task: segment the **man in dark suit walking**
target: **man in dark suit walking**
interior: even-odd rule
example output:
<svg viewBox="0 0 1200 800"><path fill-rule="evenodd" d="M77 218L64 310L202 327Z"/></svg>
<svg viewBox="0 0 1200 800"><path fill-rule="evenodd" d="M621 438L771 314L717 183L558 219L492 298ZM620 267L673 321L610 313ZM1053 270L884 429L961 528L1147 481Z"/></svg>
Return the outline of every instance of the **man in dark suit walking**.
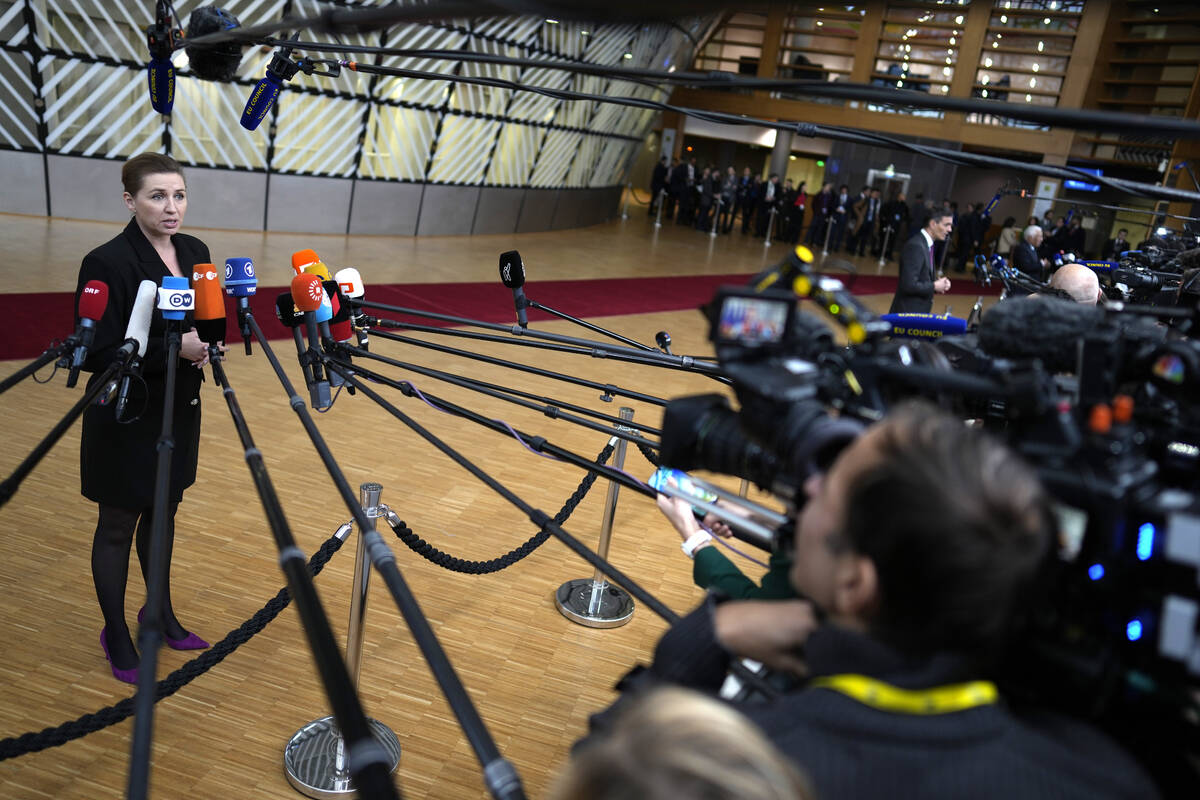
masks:
<svg viewBox="0 0 1200 800"><path fill-rule="evenodd" d="M932 306L934 293L947 293L952 283L945 277L936 277L933 252L935 242L945 241L953 227L951 211L934 211L922 229L904 244L899 259L899 280L896 293L888 313L930 313Z"/></svg>

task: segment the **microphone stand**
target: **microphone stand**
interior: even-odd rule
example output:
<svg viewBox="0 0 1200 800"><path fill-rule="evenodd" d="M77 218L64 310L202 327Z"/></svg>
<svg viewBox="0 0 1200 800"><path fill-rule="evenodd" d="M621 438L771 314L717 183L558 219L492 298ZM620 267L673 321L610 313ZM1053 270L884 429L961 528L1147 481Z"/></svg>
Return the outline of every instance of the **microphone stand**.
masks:
<svg viewBox="0 0 1200 800"><path fill-rule="evenodd" d="M656 491L622 471L606 465L599 465L590 459L548 442L544 437L526 433L503 422L478 413L440 397L419 389L409 382L390 378L372 370L358 366L355 372L374 382L396 389L407 397L422 399L438 409L475 423L511 438L516 434L525 445L537 452L547 454L557 459L589 471L651 498L656 497Z"/></svg>
<svg viewBox="0 0 1200 800"><path fill-rule="evenodd" d="M336 349L354 356L360 356L465 388L542 413L552 418L560 419L607 434L615 435L640 445L657 449L659 444L634 434L614 433L611 427L582 418L560 412L559 408L564 407L607 421L614 425L621 424L655 435L661 435L661 431L650 426L609 416L581 407L557 402L550 398L545 398L492 384L389 358L380 354L362 350L356 347L339 343ZM522 397L542 400L553 405L540 405L520 399Z"/></svg>
<svg viewBox="0 0 1200 800"><path fill-rule="evenodd" d="M131 362L136 356L137 349L133 348L124 358L113 362L71 408L66 414L18 466L11 475L0 484L0 507L6 504L16 492L24 479L37 465L96 397L106 390L107 384L118 376ZM31 374L36 370L37 366L31 365L21 370ZM47 361L43 361L38 366L43 365L57 356L51 355Z"/></svg>
<svg viewBox="0 0 1200 800"><path fill-rule="evenodd" d="M145 613L138 635L138 646L141 653L137 686L134 701L134 722L127 793L128 800L145 800L148 790L156 683L157 658L162 639L161 623L162 597L169 572L167 541L167 511L169 502L170 474L175 443L173 429L175 387L182 336L182 319L168 319L166 323L166 366L161 433L156 446L157 454Z"/></svg>
<svg viewBox="0 0 1200 800"><path fill-rule="evenodd" d="M652 348L644 351L601 342L523 328L518 325L509 326L433 312L364 301L360 303L365 307L432 319L472 327L512 334L517 337L525 336L584 349L599 357L635 360L624 356L642 359L636 363L643 363L710 374L719 374L719 366L714 362L689 356L668 356Z"/></svg>
<svg viewBox="0 0 1200 800"><path fill-rule="evenodd" d="M0 382L0 395L34 373L42 367L51 362L68 355L72 352L77 343L73 336L56 346L52 346L48 348L32 362Z"/></svg>
<svg viewBox="0 0 1200 800"><path fill-rule="evenodd" d="M252 315L248 319L260 343L321 459L358 526L369 556L391 593L430 669L483 768L484 781L490 793L499 800L522 800L525 796L519 776L512 764L501 756L493 740L396 563L394 556L368 517L325 442L303 400L298 396ZM328 368L337 372L358 389L362 386L353 373L335 361L327 361Z"/></svg>
<svg viewBox="0 0 1200 800"><path fill-rule="evenodd" d="M358 796L365 798L400 798L390 778L391 762L371 734L367 718L306 565L304 553L298 548L261 453L255 444L233 389L223 368L220 351L210 344L209 355L215 381L222 388L234 425L244 449L244 456L278 549L280 565L297 608L312 655L347 751L347 761ZM263 343L270 359L274 357Z"/></svg>
<svg viewBox="0 0 1200 800"><path fill-rule="evenodd" d="M531 299L527 299L527 307L537 309L559 318L573 323L591 331L608 337L640 350L652 352L661 352L654 348L594 324L557 310L543 305Z"/></svg>
<svg viewBox="0 0 1200 800"><path fill-rule="evenodd" d="M373 330L373 334L384 339L431 349L435 351L479 361L560 381L601 391L601 399L608 403L616 396L624 397L654 405L664 406L668 403L665 399L625 389L609 384L605 384L490 356L379 330ZM364 345L360 344L361 349L367 349Z"/></svg>

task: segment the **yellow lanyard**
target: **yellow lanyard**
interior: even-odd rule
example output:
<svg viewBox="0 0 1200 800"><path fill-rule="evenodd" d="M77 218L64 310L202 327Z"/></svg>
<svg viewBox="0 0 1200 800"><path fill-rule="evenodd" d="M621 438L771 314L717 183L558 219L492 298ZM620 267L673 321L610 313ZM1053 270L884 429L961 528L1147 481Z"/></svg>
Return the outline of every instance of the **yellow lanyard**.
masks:
<svg viewBox="0 0 1200 800"><path fill-rule="evenodd" d="M809 683L809 687L830 689L850 697L864 704L884 711L917 715L925 715L951 713L997 702L999 693L995 684L989 681L978 681L934 687L921 690L902 689L864 675L854 674L838 674L814 679Z"/></svg>

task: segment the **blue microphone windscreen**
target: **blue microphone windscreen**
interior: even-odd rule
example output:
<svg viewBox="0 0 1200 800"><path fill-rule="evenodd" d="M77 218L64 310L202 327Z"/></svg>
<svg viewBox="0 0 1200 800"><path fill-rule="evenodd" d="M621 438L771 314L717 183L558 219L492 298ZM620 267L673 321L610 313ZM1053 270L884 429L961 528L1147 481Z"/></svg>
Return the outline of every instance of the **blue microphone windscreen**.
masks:
<svg viewBox="0 0 1200 800"><path fill-rule="evenodd" d="M930 314L909 313L883 314L882 319L892 324L892 337L917 338L939 338L943 336L965 334L968 322L963 318Z"/></svg>
<svg viewBox="0 0 1200 800"><path fill-rule="evenodd" d="M280 93L281 84L271 75L269 74L258 82L250 95L240 120L241 126L251 131L255 130L265 117Z"/></svg>
<svg viewBox="0 0 1200 800"><path fill-rule="evenodd" d="M149 93L152 106L157 113L164 114L171 114L175 90L175 72L172 62L168 59L151 58L147 68Z"/></svg>
<svg viewBox="0 0 1200 800"><path fill-rule="evenodd" d="M194 293L187 278L170 275L164 277L158 295L158 306L165 320L182 320L187 312L192 310L194 306Z"/></svg>
<svg viewBox="0 0 1200 800"><path fill-rule="evenodd" d="M257 280L251 258L239 257L227 259L225 265L225 291L227 295L238 297L247 297L256 294Z"/></svg>
<svg viewBox="0 0 1200 800"><path fill-rule="evenodd" d="M1110 261L1099 261L1085 260L1079 263L1098 273L1109 273L1118 268L1120 264Z"/></svg>

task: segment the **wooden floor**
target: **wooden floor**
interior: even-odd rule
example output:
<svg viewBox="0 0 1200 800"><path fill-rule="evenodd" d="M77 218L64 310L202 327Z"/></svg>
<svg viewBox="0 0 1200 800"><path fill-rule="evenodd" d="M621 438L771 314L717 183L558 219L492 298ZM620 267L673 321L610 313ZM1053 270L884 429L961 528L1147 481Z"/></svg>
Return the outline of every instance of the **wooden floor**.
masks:
<svg viewBox="0 0 1200 800"><path fill-rule="evenodd" d="M403 571L504 756L515 764L531 797L541 797L592 712L611 702L613 680L650 653L665 624L641 606L625 628L599 630L578 626L558 614L551 597L561 582L591 575L587 565L554 539L513 567L485 577L452 573L414 555L385 529ZM78 495L78 426L74 427L0 512L5 535L0 543L0 642L0 738L54 726L133 694L110 676L97 641L101 623L90 578L89 551L96 511ZM540 234L451 238L335 237L190 230L207 241L217 262L235 254L254 257L263 285L288 283L291 251L312 246L331 267L356 266L371 281L495 280L498 252L520 249L534 288L538 279L757 271L785 252L747 236L711 237L669 225L656 232L642 211L629 219L583 230ZM283 745L297 728L329 712L294 611L290 610L219 666L156 707L152 785L154 798L293 798L282 768ZM273 544L222 397L211 381L206 384L200 476L181 507L173 569L174 604L183 623L213 642L257 611L283 584ZM433 546L465 559L488 559L510 551L535 532L522 515L367 399L344 395L317 421L352 485L371 480L384 484L384 500ZM369 713L394 729L404 750L396 779L408 798L484 798L478 765L378 575L372 583L360 693ZM257 344L252 358L232 349L226 367L302 549L311 554L348 516ZM111 799L124 795L132 726L127 722L59 747L0 763L0 797ZM555 514L583 476L580 470L531 454L512 441L390 392L392 401L539 509ZM613 562L678 612L685 612L701 598L676 536L647 498L622 492L610 551ZM4 268L7 291L70 291L82 253L115 234L119 225L0 215L0 241L23 261ZM714 390L716 383L696 375L493 344L482 351L666 397ZM0 473L7 475L75 399L59 374L48 386L26 381L2 397ZM416 385L593 458L605 444L605 435L416 376ZM620 403L602 403L593 391L380 341L377 352L515 386L612 413ZM599 319L599 323L645 342L667 328L678 352L709 352L697 311ZM341 639L348 619L354 539L317 579L322 601ZM590 545L597 541L606 485L599 482L565 527ZM127 607L131 622L144 597L140 578L131 578ZM652 467L631 447L625 469L645 479ZM184 664L186 654L163 650L159 676ZM630 402L639 421L658 425L659 409ZM294 382L300 380L289 342L276 344ZM579 336L579 329L560 321L538 327ZM0 378L21 365L0 362Z"/></svg>

